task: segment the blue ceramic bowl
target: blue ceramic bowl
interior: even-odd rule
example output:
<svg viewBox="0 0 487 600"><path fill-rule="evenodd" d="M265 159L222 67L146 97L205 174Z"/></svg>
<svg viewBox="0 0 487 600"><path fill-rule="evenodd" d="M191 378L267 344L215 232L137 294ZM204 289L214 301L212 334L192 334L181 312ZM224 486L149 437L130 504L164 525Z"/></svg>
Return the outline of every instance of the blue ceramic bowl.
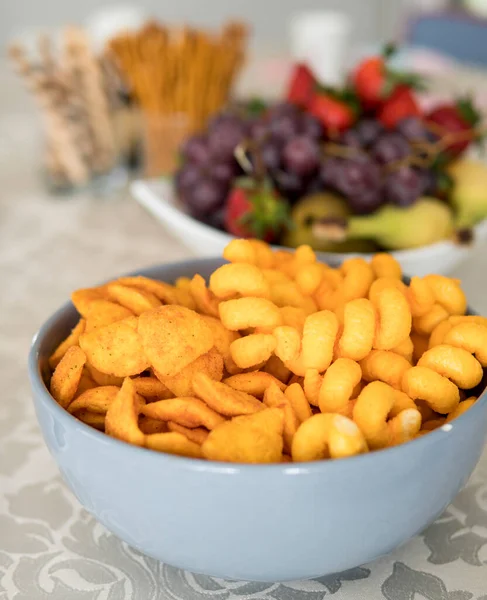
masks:
<svg viewBox="0 0 487 600"><path fill-rule="evenodd" d="M47 445L68 485L84 507L109 530L143 553L174 566L222 578L267 581L282 581L316 577L358 566L390 551L422 530L444 510L467 480L480 456L487 432L487 394L483 394L476 404L457 420L413 442L394 448L342 460L260 466L209 462L166 455L126 444L84 425L58 406L49 393L42 376L49 354L67 334L78 318L74 306L67 304L52 316L36 335L29 359L29 371L37 416ZM143 271L143 275L171 282L179 276L208 275L223 261L204 259L160 266Z"/></svg>

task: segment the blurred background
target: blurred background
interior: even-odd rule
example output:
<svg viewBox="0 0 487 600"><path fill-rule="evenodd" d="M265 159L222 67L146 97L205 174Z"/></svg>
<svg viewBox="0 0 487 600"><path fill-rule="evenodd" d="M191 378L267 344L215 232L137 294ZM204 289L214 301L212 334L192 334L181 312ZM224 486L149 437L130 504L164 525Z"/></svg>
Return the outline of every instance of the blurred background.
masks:
<svg viewBox="0 0 487 600"><path fill-rule="evenodd" d="M357 0L266 0L262 3L257 0L233 0L229 2L225 0L182 0L175 2L164 0L141 0L135 4L141 11L170 23L190 22L195 25L212 27L228 18L238 17L249 22L252 27L252 50L265 53L280 53L288 50L288 42L286 34L291 16L298 11L322 9L340 9L357 25L354 32L354 41L357 45L374 43L379 39L388 39L395 32L400 14L408 4L408 0L368 0L364 2ZM95 11L120 4L101 0L87 0L80 2L57 0L46 0L42 2L35 0L20 0L15 2L2 2L0 9L0 41L4 43L17 36L41 27L54 29L68 22L86 23Z"/></svg>
<svg viewBox="0 0 487 600"><path fill-rule="evenodd" d="M160 240L176 238L195 254L219 254L231 235L255 235L292 247L304 242L340 261L342 252L402 251L448 241L448 252L455 256L421 268L448 270L468 254L466 245L458 243L458 231L466 241L487 237L487 202L477 196L487 181L487 166L468 162L478 160L487 109L487 0L238 0L109 2L105 1L19 0L0 4L0 46L6 50L0 68L0 164L16 195L27 182L47 200L108 197L123 202L136 200L166 227ZM233 211L233 192L244 174L258 187L264 180L272 185L272 222L245 229L239 225L249 215ZM363 215L379 219L392 207L397 223L436 222L443 218L445 226L420 238L417 234L391 239L353 229ZM348 232L329 240L330 232L305 226L331 213L347 219ZM410 274L422 271L418 262L403 263ZM257 212L250 197L247 212ZM475 191L463 191L466 180Z"/></svg>

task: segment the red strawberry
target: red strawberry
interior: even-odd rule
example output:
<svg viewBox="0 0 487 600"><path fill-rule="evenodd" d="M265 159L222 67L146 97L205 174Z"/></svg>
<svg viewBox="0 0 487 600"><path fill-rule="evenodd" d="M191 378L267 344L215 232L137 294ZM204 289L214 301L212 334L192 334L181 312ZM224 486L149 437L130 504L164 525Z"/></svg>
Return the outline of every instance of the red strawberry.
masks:
<svg viewBox="0 0 487 600"><path fill-rule="evenodd" d="M317 118L328 132L334 134L345 130L351 127L355 120L355 115L351 107L339 99L323 93L315 93L312 97L308 105L308 112Z"/></svg>
<svg viewBox="0 0 487 600"><path fill-rule="evenodd" d="M305 64L299 63L294 66L287 94L287 100L288 102L304 108L308 103L316 86L316 81L314 76L310 69Z"/></svg>
<svg viewBox="0 0 487 600"><path fill-rule="evenodd" d="M412 117L421 116L421 110L410 88L402 85L397 87L391 95L385 102L380 111L378 117L381 122L388 128L394 128L398 122L408 117Z"/></svg>
<svg viewBox="0 0 487 600"><path fill-rule="evenodd" d="M477 126L480 120L480 116L473 105L471 99L467 98L463 98L458 100L456 104L439 106L427 115L426 121L436 127L434 133L438 133L442 137L445 135L457 136L458 141L454 141L445 148L445 152L452 158L457 157L462 154L476 137L475 127Z"/></svg>
<svg viewBox="0 0 487 600"><path fill-rule="evenodd" d="M275 241L279 235L290 224L289 207L286 201L279 197L268 182L258 186L255 181L243 177L231 191L227 201L225 217L225 229L230 233L238 237L248 238L253 237L270 242Z"/></svg>
<svg viewBox="0 0 487 600"><path fill-rule="evenodd" d="M358 96L364 105L368 108L376 108L382 104L394 91L399 86L405 86L411 88L422 88L422 81L420 77L414 74L408 73L397 72L389 68L388 63L388 59L395 53L395 47L391 45L387 45L384 49L382 55L370 57L361 62L356 69L352 77L352 82Z"/></svg>
<svg viewBox="0 0 487 600"><path fill-rule="evenodd" d="M353 83L357 94L364 104L371 108L381 103L383 98L383 92L385 84L385 66L384 59L378 55L365 60L358 66L353 76Z"/></svg>

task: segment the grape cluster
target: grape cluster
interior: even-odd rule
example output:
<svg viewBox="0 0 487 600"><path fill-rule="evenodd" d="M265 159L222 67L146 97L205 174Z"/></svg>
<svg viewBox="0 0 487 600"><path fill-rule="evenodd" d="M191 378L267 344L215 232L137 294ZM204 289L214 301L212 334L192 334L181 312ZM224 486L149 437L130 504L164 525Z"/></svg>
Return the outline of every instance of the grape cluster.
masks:
<svg viewBox="0 0 487 600"><path fill-rule="evenodd" d="M181 149L182 164L175 177L178 195L192 216L223 229L225 202L234 181L244 173L235 156L235 149L243 143L258 152L259 162L281 195L292 203L309 194L330 189L345 197L354 213L363 214L373 212L386 202L405 207L410 205L435 185L430 173L411 165L409 160L414 144L430 141L430 135L419 118L411 117L400 122L394 130L386 130L377 119L363 118L337 138L328 139L319 120L289 103L279 103L257 116L247 116L241 113L224 112L214 117L205 132L190 137ZM252 165L255 161L255 152L249 159Z"/></svg>

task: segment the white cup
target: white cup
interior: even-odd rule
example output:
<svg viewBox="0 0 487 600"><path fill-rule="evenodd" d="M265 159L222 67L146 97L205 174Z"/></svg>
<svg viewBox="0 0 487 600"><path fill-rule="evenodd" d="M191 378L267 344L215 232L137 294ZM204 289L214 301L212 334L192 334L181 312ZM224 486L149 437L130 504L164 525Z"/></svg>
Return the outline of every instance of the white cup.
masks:
<svg viewBox="0 0 487 600"><path fill-rule="evenodd" d="M294 60L307 64L320 82L324 84L335 85L339 84L343 81L345 56L351 27L350 19L344 13L337 11L324 11L302 12L294 16L290 24L291 42L291 53Z"/></svg>

